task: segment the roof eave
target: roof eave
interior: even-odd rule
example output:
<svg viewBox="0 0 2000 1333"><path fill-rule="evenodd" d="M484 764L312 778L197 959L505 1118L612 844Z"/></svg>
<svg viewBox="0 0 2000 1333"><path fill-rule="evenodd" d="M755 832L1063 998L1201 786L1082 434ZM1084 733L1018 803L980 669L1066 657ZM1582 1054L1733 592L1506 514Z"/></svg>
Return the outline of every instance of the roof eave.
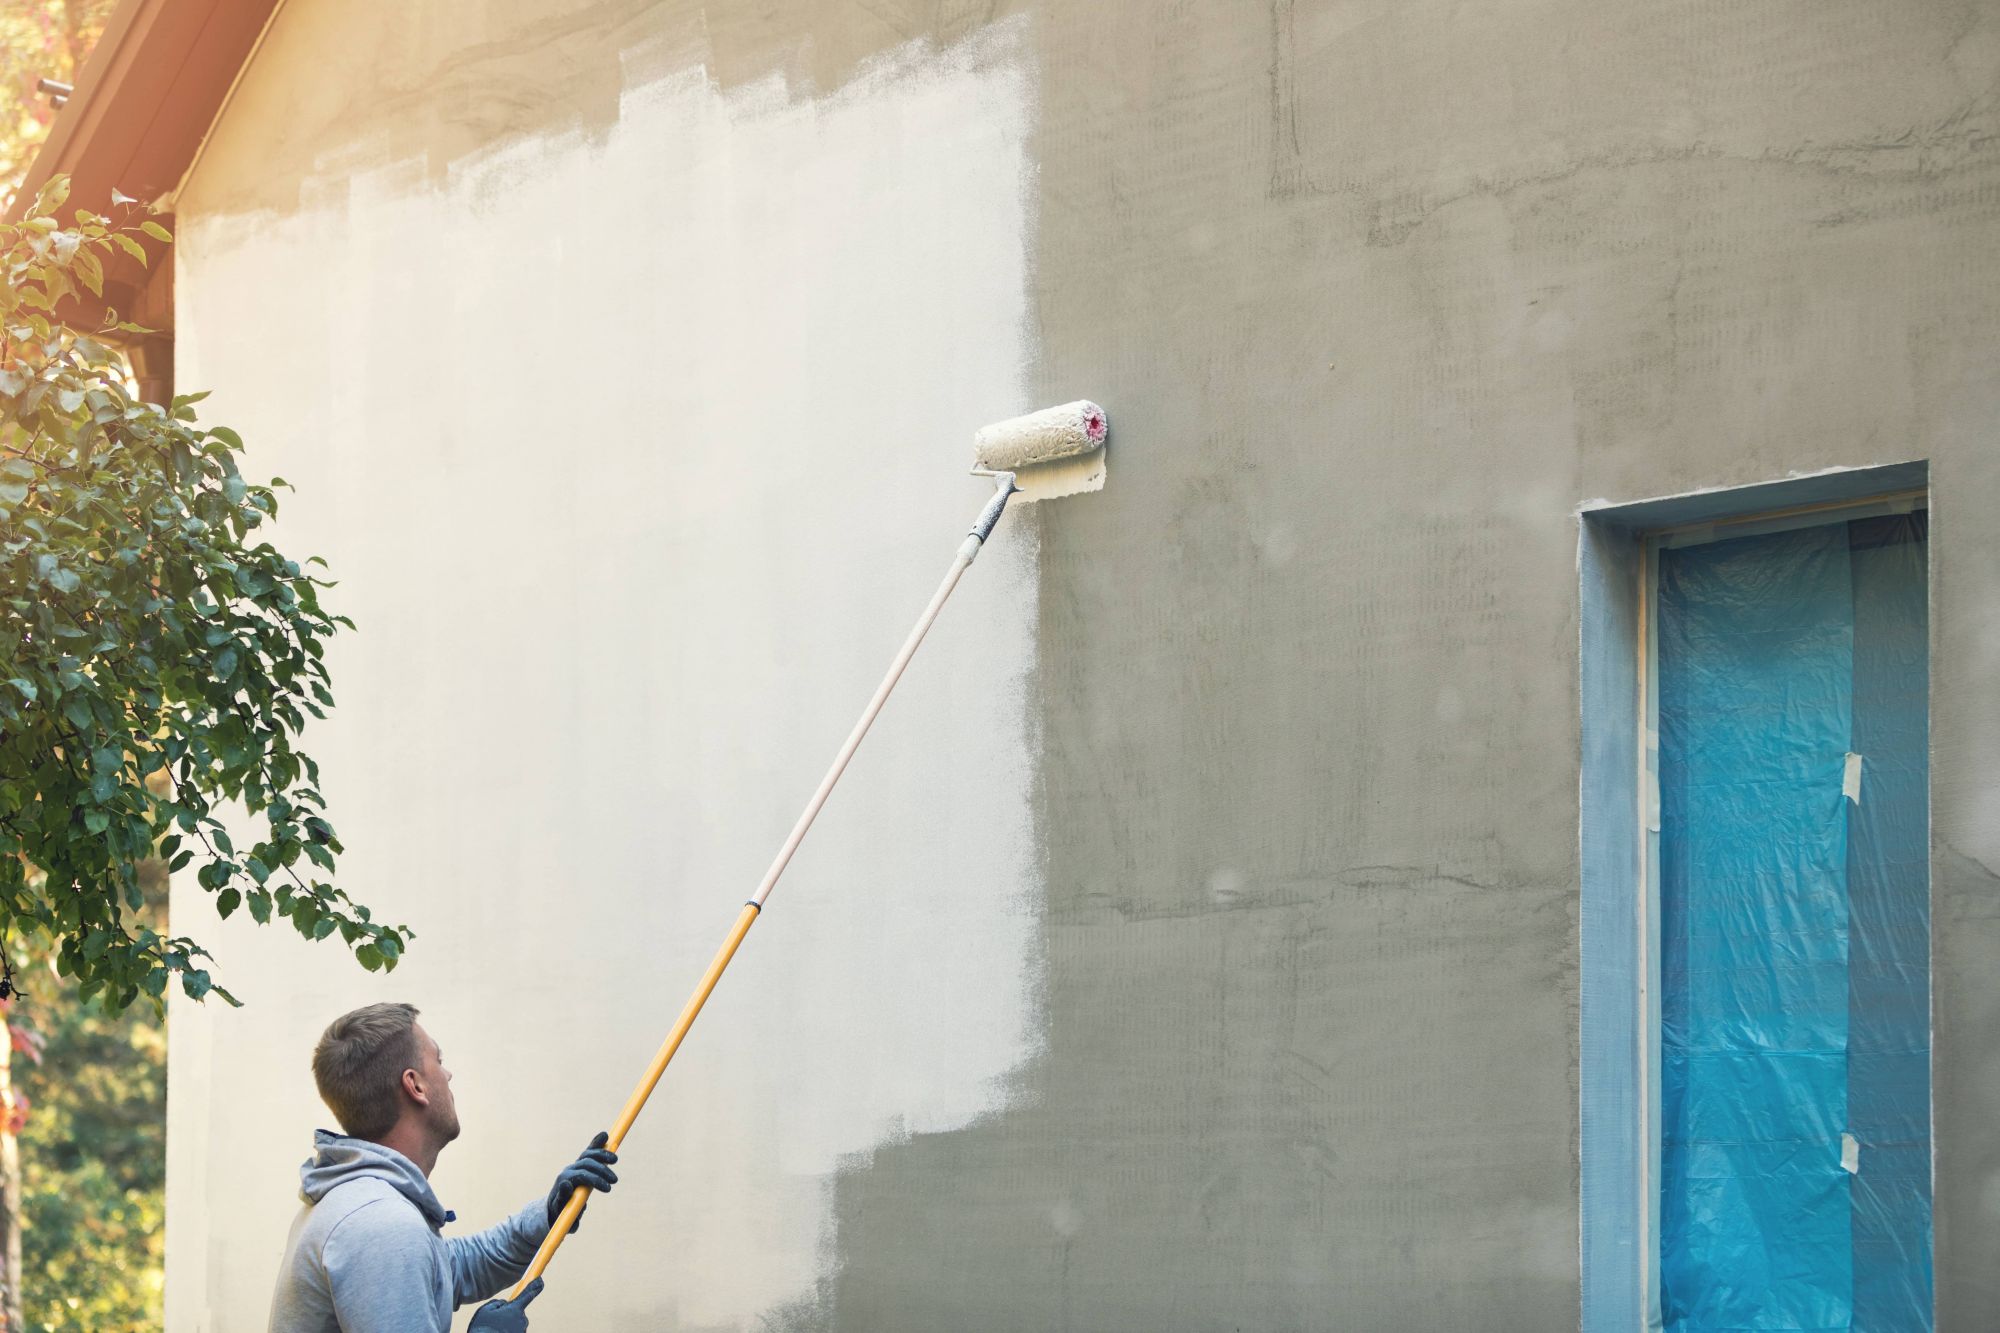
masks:
<svg viewBox="0 0 2000 1333"><path fill-rule="evenodd" d="M75 90L53 124L49 138L31 164L7 216L16 221L38 190L55 174L71 177L70 205L108 213L113 189L146 203L159 201L177 190L238 76L257 44L279 0L128 0L115 11L76 81Z"/></svg>

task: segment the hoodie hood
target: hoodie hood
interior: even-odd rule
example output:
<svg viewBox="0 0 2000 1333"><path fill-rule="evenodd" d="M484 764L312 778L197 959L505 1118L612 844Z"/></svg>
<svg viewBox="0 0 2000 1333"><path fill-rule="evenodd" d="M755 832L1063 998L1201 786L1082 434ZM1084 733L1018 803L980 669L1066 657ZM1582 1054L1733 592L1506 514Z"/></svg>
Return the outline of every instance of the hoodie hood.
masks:
<svg viewBox="0 0 2000 1333"><path fill-rule="evenodd" d="M315 1154L301 1165L301 1197L315 1205L334 1188L353 1179L376 1179L388 1184L413 1203L435 1230L454 1217L442 1206L421 1169L403 1154L374 1142L321 1130L315 1132Z"/></svg>

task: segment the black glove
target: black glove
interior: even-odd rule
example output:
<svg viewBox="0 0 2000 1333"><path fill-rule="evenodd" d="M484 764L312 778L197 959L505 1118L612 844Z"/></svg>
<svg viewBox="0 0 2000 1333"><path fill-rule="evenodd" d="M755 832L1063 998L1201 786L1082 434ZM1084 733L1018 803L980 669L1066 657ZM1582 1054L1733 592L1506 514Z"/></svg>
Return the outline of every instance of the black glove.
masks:
<svg viewBox="0 0 2000 1333"><path fill-rule="evenodd" d="M529 1325L525 1307L543 1291L544 1280L538 1277L526 1287L518 1300L510 1301L495 1299L484 1304L475 1312L466 1333L527 1333Z"/></svg>
<svg viewBox="0 0 2000 1333"><path fill-rule="evenodd" d="M575 1189L580 1186L607 1192L618 1179L611 1166L617 1159L616 1153L604 1147L608 1140L608 1132L599 1132L580 1156L560 1173L548 1197L547 1204L548 1224L553 1225ZM573 1234L580 1225L580 1219L569 1229Z"/></svg>

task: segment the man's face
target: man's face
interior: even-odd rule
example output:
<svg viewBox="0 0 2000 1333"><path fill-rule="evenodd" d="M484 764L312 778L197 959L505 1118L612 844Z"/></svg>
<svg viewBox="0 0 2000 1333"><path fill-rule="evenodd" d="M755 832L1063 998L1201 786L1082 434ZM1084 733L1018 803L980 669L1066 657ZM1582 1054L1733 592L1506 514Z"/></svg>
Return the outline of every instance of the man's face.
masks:
<svg viewBox="0 0 2000 1333"><path fill-rule="evenodd" d="M449 1143L460 1135L460 1125L451 1088L452 1075L443 1065L440 1048L421 1025L413 1026L420 1053L420 1063L417 1070L421 1087L429 1099L425 1108L426 1124L441 1143Z"/></svg>

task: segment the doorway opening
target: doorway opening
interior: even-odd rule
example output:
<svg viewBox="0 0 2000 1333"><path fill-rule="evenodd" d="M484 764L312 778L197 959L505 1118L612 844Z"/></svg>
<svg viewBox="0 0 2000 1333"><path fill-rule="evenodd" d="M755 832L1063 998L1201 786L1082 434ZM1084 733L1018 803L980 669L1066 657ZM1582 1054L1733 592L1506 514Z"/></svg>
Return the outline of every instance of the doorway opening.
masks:
<svg viewBox="0 0 2000 1333"><path fill-rule="evenodd" d="M1669 1333L1748 1328L1926 1330L1931 1329L1928 824L1927 512L1916 510L1731 535L1726 530L1654 539L1654 682L1659 800L1660 1305Z"/></svg>
<svg viewBox="0 0 2000 1333"><path fill-rule="evenodd" d="M1580 515L1582 765L1580 1101L1583 1330L1931 1330L1927 467L1916 462L1584 511Z"/></svg>

